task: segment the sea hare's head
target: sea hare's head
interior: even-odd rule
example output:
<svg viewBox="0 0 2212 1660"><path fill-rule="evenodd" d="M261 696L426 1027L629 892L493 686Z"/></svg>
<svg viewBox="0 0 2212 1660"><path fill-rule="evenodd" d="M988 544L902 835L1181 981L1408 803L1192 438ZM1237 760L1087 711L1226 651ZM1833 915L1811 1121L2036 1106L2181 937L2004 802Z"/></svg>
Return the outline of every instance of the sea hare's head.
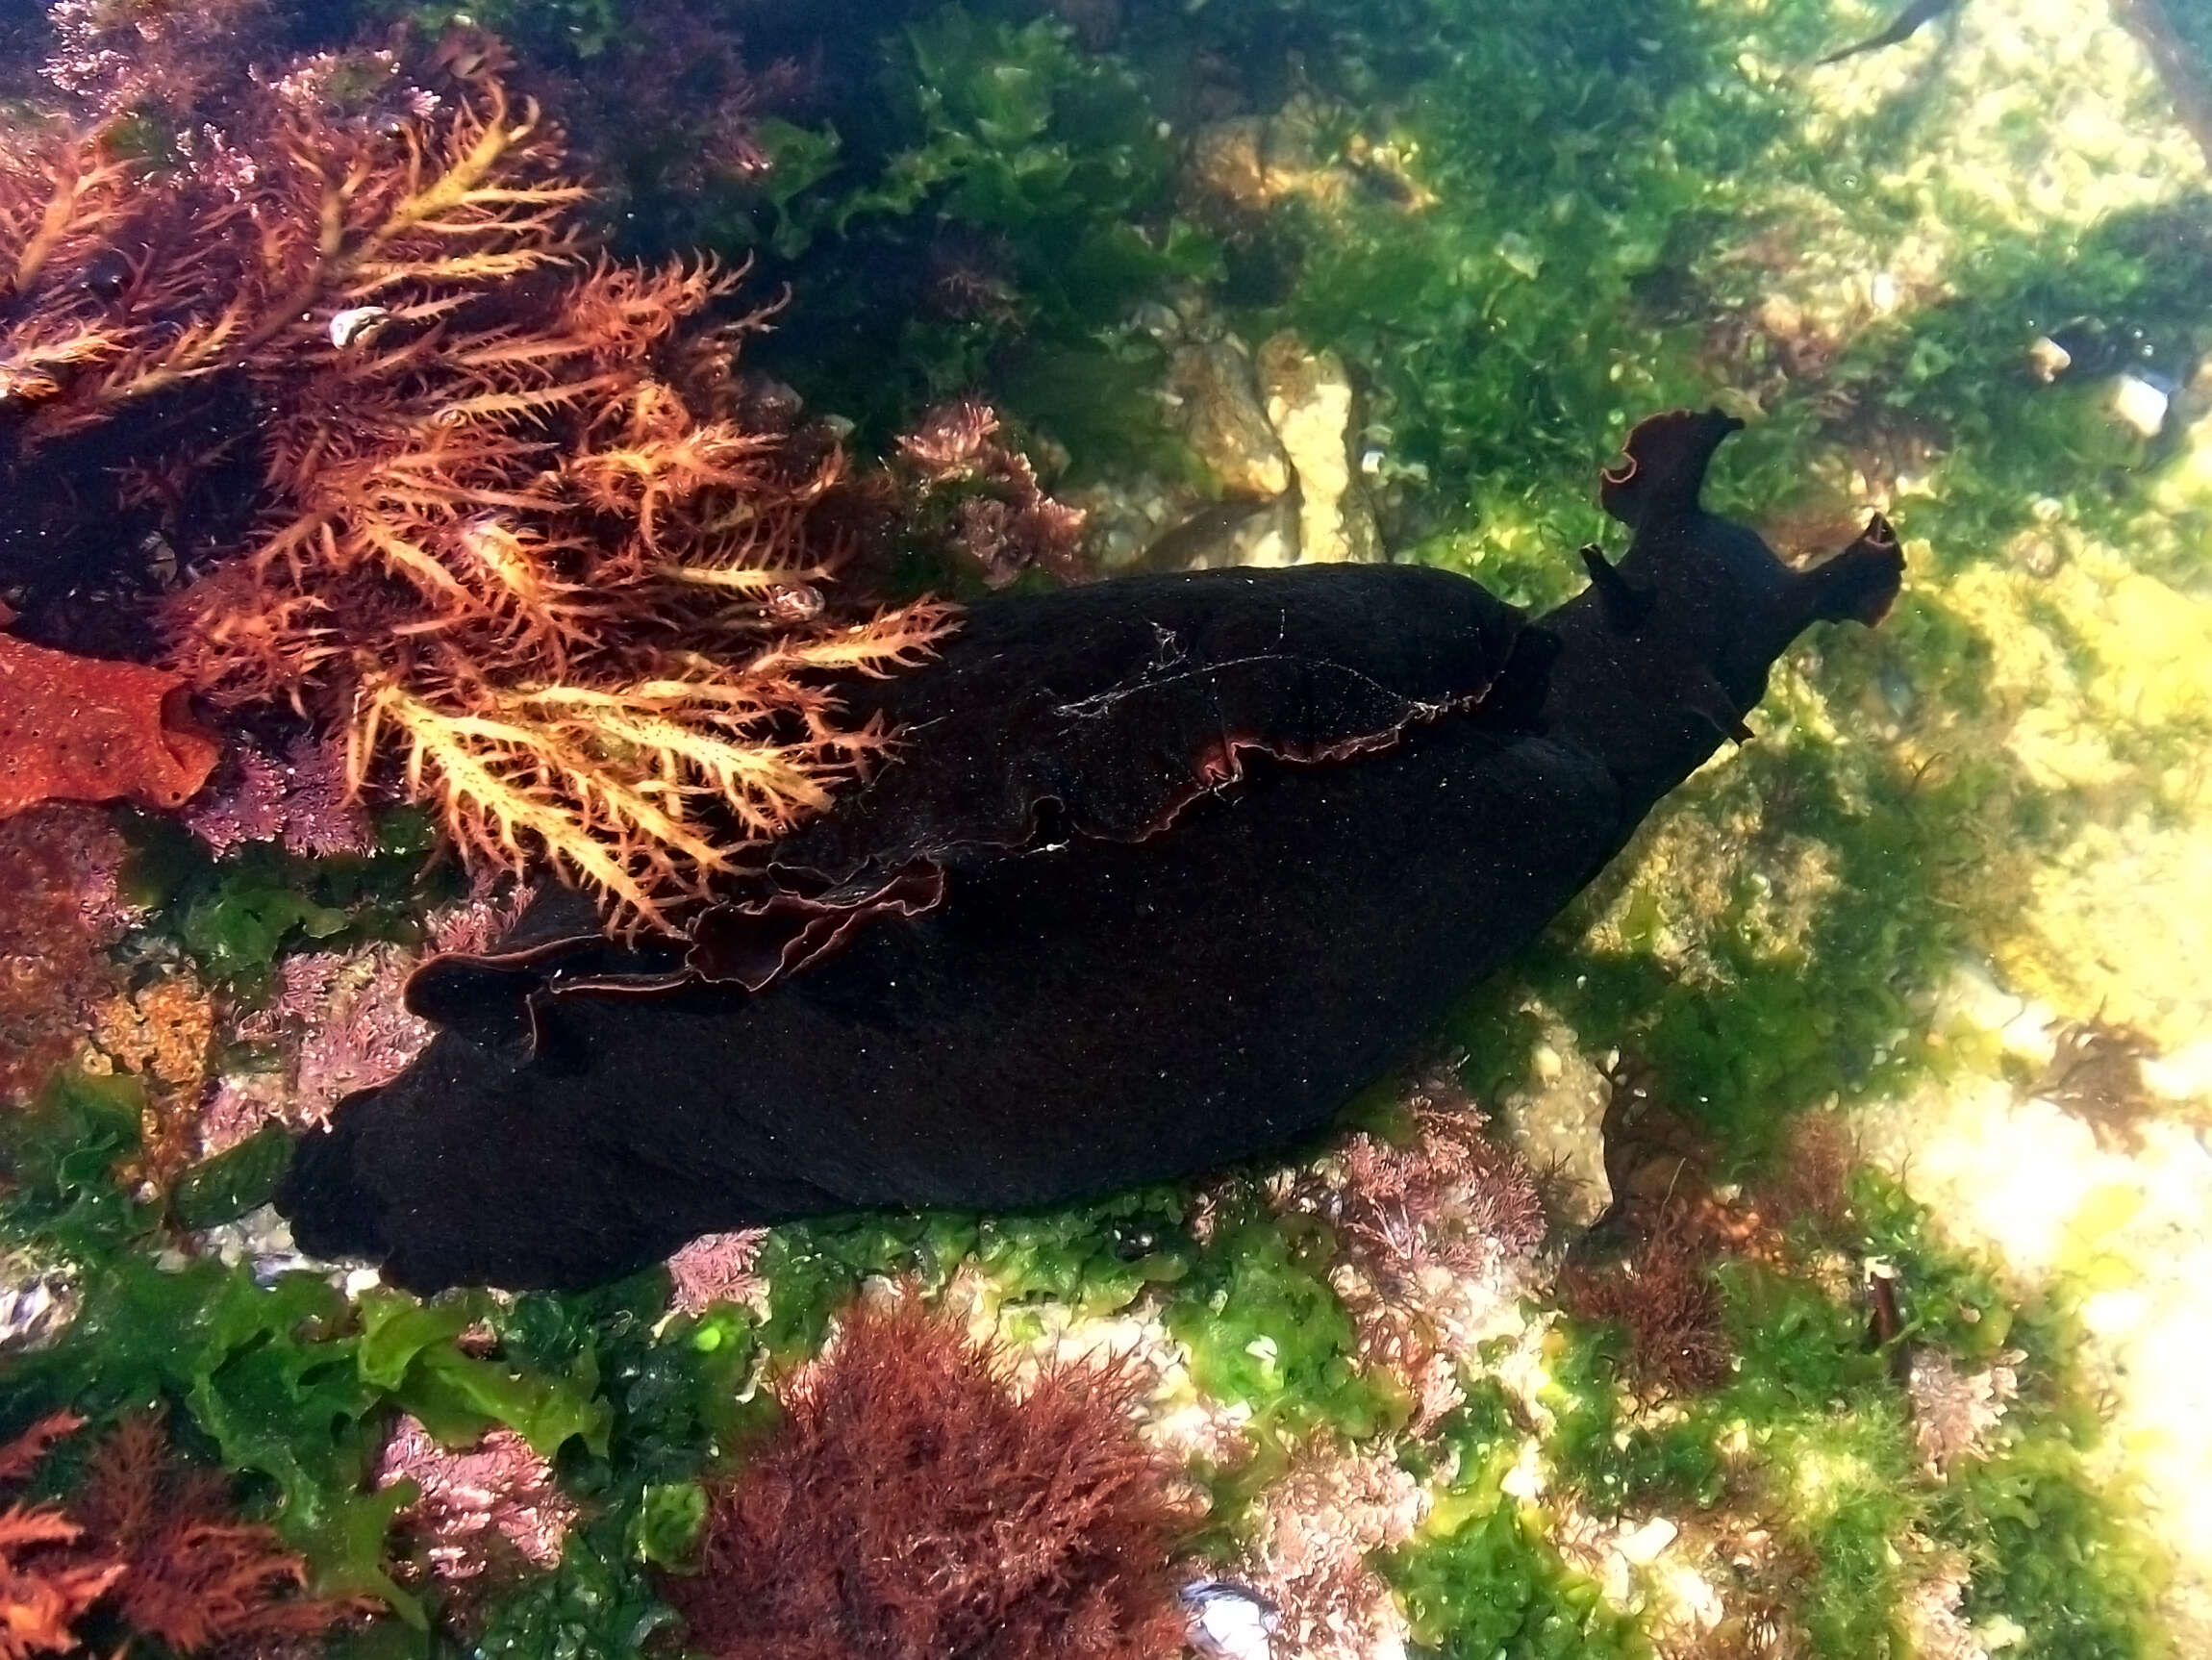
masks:
<svg viewBox="0 0 2212 1660"><path fill-rule="evenodd" d="M1763 696L1771 665L1806 626L1817 620L1879 621L1898 593L1904 564L1895 535L1878 514L1852 545L1817 566L1799 571L1784 564L1751 528L1706 512L1699 499L1706 471L1718 445L1743 423L1718 411L1677 412L1646 419L1629 434L1621 459L1600 475L1604 509L1635 532L1629 551L1614 566L1596 545L1582 550L1593 580L1591 594L1562 610L1559 629L1576 648L1563 660L1557 712L1595 742L1618 767L1644 754L1655 775L1678 771L1670 730L1696 739L1748 736L1742 717Z"/></svg>

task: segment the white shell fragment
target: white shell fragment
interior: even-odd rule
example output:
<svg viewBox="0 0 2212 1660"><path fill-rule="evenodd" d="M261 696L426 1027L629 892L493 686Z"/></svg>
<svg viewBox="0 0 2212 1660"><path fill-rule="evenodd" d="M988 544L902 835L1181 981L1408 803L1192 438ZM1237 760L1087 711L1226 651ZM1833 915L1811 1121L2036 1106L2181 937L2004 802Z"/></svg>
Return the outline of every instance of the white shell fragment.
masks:
<svg viewBox="0 0 2212 1660"><path fill-rule="evenodd" d="M1227 1580L1203 1578L1184 1587L1179 1596L1191 1617L1189 1636L1192 1646L1208 1660L1273 1660L1269 1636L1280 1623L1279 1612L1271 1601L1245 1586Z"/></svg>
<svg viewBox="0 0 2212 1660"><path fill-rule="evenodd" d="M2072 365L2072 354L2049 336L2039 336L2030 345L2028 355L2030 366L2039 381L2052 383Z"/></svg>
<svg viewBox="0 0 2212 1660"><path fill-rule="evenodd" d="M45 1270L0 1282L0 1352L39 1349L54 1341L75 1317L77 1299L73 1288L61 1270Z"/></svg>
<svg viewBox="0 0 2212 1660"><path fill-rule="evenodd" d="M2164 426L2171 399L2168 392L2149 381L2134 374L2123 374L2115 380L2111 408L2122 421L2147 439L2155 438Z"/></svg>
<svg viewBox="0 0 2212 1660"><path fill-rule="evenodd" d="M329 326L329 334L333 346L343 349L364 339L391 318L391 313L386 307L370 305L344 309L333 314Z"/></svg>

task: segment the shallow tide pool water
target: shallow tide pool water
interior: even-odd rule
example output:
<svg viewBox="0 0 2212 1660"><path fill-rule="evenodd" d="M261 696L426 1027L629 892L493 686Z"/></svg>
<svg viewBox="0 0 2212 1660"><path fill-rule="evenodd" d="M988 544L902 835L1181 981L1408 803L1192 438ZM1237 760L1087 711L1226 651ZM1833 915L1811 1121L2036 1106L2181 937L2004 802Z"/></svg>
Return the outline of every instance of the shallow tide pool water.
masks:
<svg viewBox="0 0 2212 1660"><path fill-rule="evenodd" d="M1230 1655L1242 1660L1606 1655L2077 1659L2212 1653L2212 32L2190 0L1956 0L1892 45L1820 63L1893 20L1867 0L693 0L63 3L0 7L0 1655ZM1907 574L1881 627L1817 626L1776 665L1765 700L1541 936L1347 1108L1338 1132L1221 1173L1036 1214L875 1213L710 1235L612 1287L413 1296L363 1263L304 1258L270 1203L296 1137L410 1065L433 1030L402 990L426 956L488 950L520 909L515 881L556 869L648 937L739 852L816 813L873 761L792 678L732 668L772 641L808 673L907 671L943 623L917 601L1227 566L1421 562L1543 611L1582 588L1601 468L1646 415L1710 405L1741 419L1707 498L1801 565L1894 522ZM71 787L37 647L166 677L65 693L132 708Z"/></svg>

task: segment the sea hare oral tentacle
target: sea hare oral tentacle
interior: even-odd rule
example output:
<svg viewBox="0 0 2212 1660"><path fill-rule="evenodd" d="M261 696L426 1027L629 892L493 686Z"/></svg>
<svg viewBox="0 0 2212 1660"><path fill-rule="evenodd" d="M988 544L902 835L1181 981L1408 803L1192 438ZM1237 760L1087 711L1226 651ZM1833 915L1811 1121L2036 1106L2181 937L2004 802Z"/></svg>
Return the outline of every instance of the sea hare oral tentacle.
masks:
<svg viewBox="0 0 2212 1660"><path fill-rule="evenodd" d="M1711 460L1722 442L1745 423L1714 410L1697 414L1680 410L1641 422L1623 442L1623 460L1600 473L1600 502L1606 512L1633 531L1640 531L1653 514L1684 513L1695 508Z"/></svg>
<svg viewBox="0 0 2212 1660"><path fill-rule="evenodd" d="M1873 515L1864 532L1846 550L1800 577L1801 610L1805 620L1855 620L1872 627L1884 619L1899 590L1905 566L1900 544L1888 520L1879 513Z"/></svg>
<svg viewBox="0 0 2212 1660"><path fill-rule="evenodd" d="M305 1250L376 1257L398 1285L582 1286L639 1267L705 1232L865 1206L1024 1208L1200 1172L1309 1136L1541 930L1622 845L1648 810L1746 725L1776 657L1814 620L1875 620L1895 596L1903 560L1885 522L1817 569L1793 572L1747 528L1706 512L1699 487L1731 417L1677 412L1639 425L1602 485L1606 509L1636 530L1623 557L1591 559L1592 589L1534 620L1454 574L1410 566L1333 566L1144 578L980 602L930 666L849 689L850 713L898 729L893 759L777 846L758 887L700 919L691 942L636 949L566 938L559 896L540 898L507 951L423 969L415 1000L451 1016L406 1075L347 1104L301 1147L279 1200Z"/></svg>

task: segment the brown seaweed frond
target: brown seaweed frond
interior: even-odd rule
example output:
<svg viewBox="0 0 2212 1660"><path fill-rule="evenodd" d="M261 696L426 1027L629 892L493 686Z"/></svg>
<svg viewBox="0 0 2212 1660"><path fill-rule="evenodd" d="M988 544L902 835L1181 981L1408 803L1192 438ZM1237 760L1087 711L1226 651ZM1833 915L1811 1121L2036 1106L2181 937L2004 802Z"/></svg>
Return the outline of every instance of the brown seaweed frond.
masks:
<svg viewBox="0 0 2212 1660"><path fill-rule="evenodd" d="M906 1660L958 1653L983 1660L1137 1660L1179 1653L1184 1627L1170 1570L1170 1549L1182 1520L1159 1464L1136 1438L1130 1419L1135 1382L1127 1371L1081 1365L1046 1369L1023 1394L1015 1390L1011 1356L981 1348L910 1301L889 1311L860 1306L848 1315L830 1351L787 1390L783 1424L714 1496L698 1572L663 1582L690 1623L689 1642L718 1660L839 1660L861 1653Z"/></svg>
<svg viewBox="0 0 2212 1660"><path fill-rule="evenodd" d="M2153 1045L2138 1030L2093 1018L2065 1024L2056 1034L2051 1060L2029 1089L2034 1095L2050 1102L2090 1127L2100 1148L2140 1153L2144 1144L2144 1125L2156 1118L2155 1106L2143 1073L2143 1062L2154 1055Z"/></svg>

